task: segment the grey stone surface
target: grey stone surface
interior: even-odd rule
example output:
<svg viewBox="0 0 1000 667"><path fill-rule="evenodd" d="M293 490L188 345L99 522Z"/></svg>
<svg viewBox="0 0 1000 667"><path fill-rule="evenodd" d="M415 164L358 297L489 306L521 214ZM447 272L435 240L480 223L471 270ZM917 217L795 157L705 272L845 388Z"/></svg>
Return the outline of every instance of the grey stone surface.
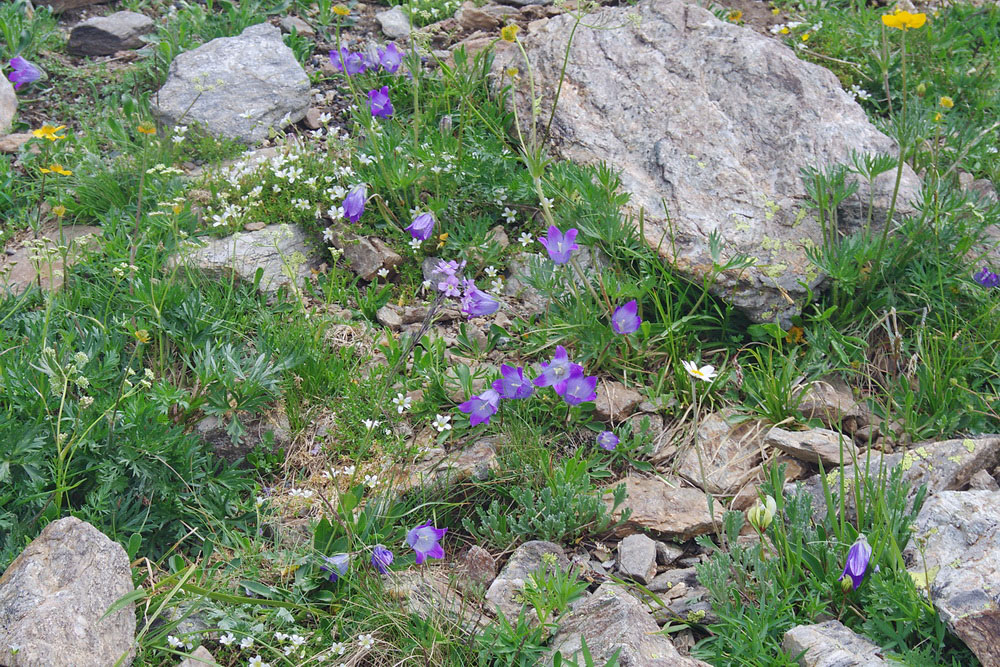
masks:
<svg viewBox="0 0 1000 667"><path fill-rule="evenodd" d="M411 29L410 21L406 13L399 5L390 9L376 13L375 17L379 23L383 33L391 39L402 39L410 35Z"/></svg>
<svg viewBox="0 0 1000 667"><path fill-rule="evenodd" d="M806 462L816 464L821 462L826 469L843 464L849 464L855 460L857 449L851 438L838 432L826 429L810 429L802 431L790 431L773 426L766 434L765 443L782 451L791 456Z"/></svg>
<svg viewBox="0 0 1000 667"><path fill-rule="evenodd" d="M669 565L684 555L684 550L676 545L665 543L661 541L655 541L656 560L659 565Z"/></svg>
<svg viewBox="0 0 1000 667"><path fill-rule="evenodd" d="M120 11L107 16L93 17L78 24L72 28L67 46L69 52L76 55L94 56L111 55L119 51L141 48L145 43L140 37L154 31L155 25L152 19L140 13L129 11Z"/></svg>
<svg viewBox="0 0 1000 667"><path fill-rule="evenodd" d="M619 382L603 380L598 383L595 392L597 396L595 401L594 416L601 421L617 423L631 415L642 399L642 395L634 389L630 388Z"/></svg>
<svg viewBox="0 0 1000 667"><path fill-rule="evenodd" d="M759 475L759 465L762 459L763 439L766 428L762 421L749 419L736 420L736 410L725 410L707 415L699 421L693 446L682 449L678 454L676 472L709 493L731 495Z"/></svg>
<svg viewBox="0 0 1000 667"><path fill-rule="evenodd" d="M203 646L198 646L190 655L177 665L177 667L204 667L207 665L218 665L211 653Z"/></svg>
<svg viewBox="0 0 1000 667"><path fill-rule="evenodd" d="M169 126L196 123L209 133L243 141L252 144L266 137L270 128L301 120L310 104L308 77L288 47L283 43L279 29L266 23L247 27L240 36L215 39L195 49L178 55L170 65L167 80L154 99L153 112L159 122Z"/></svg>
<svg viewBox="0 0 1000 667"><path fill-rule="evenodd" d="M271 294L287 284L299 289L309 272L309 247L304 231L296 225L270 225L258 231L240 233L225 237L206 240L205 246L191 245L170 259L170 266L182 263L209 273L233 273L245 281L254 281L258 269L264 271L258 288L263 292Z"/></svg>
<svg viewBox="0 0 1000 667"><path fill-rule="evenodd" d="M20 294L33 285L38 285L43 289L59 289L64 281L66 269L59 246L66 246L66 260L71 265L90 251L98 247L102 228L88 225L67 225L60 228L56 222L43 223L38 242L28 238L20 247L11 248L12 254L0 254L0 294L9 291L14 294ZM9 273L4 274L9 266ZM38 258L33 262L33 256Z"/></svg>
<svg viewBox="0 0 1000 667"><path fill-rule="evenodd" d="M854 398L848 385L838 378L831 377L809 383L800 393L798 409L806 419L818 419L829 428L852 433L857 427L867 424L867 411Z"/></svg>
<svg viewBox="0 0 1000 667"><path fill-rule="evenodd" d="M882 658L882 649L865 638L856 634L837 620L830 620L818 624L797 626L787 631L784 636L782 646L792 658L803 654L798 660L799 667L875 667L891 664Z"/></svg>
<svg viewBox="0 0 1000 667"><path fill-rule="evenodd" d="M343 255L352 271L364 280L371 281L377 278L379 269L385 268L391 271L402 262L402 257L377 237L358 236L348 232L333 234L332 245L343 251Z"/></svg>
<svg viewBox="0 0 1000 667"><path fill-rule="evenodd" d="M624 503L614 514L617 519L625 509L630 509L631 513L627 520L614 531L622 536L638 532L645 532L660 538L677 538L683 541L711 531L713 527L705 493L698 489L681 487L676 479L670 481L675 485L659 478L650 478L631 475L625 478L627 497ZM607 493L603 499L610 509L613 503L611 494Z"/></svg>
<svg viewBox="0 0 1000 667"><path fill-rule="evenodd" d="M11 128L18 105L18 100L13 85L7 80L6 76L0 76L0 135L4 135Z"/></svg>
<svg viewBox="0 0 1000 667"><path fill-rule="evenodd" d="M934 606L951 631L969 647L984 665L1000 665L1000 491L942 491L927 500L921 510L914 525L914 535L903 554L916 581L927 583Z"/></svg>
<svg viewBox="0 0 1000 667"><path fill-rule="evenodd" d="M25 144L32 139L33 135L30 133L13 133L15 134L0 135L0 153L17 153L21 148Z"/></svg>
<svg viewBox="0 0 1000 667"><path fill-rule="evenodd" d="M488 587L496 577L496 562L492 555L485 549L477 545L473 545L459 556L457 571L456 586L468 594L483 595Z"/></svg>
<svg viewBox="0 0 1000 667"><path fill-rule="evenodd" d="M680 655L669 639L658 632L659 626L644 605L622 588L610 583L604 583L582 604L560 622L558 629L551 642L551 651L545 664L551 664L552 656L558 650L564 658L574 658L582 664L581 640L585 639L595 665L603 665L617 649L621 649L617 664L623 667L684 667L707 666L707 663Z"/></svg>
<svg viewBox="0 0 1000 667"><path fill-rule="evenodd" d="M280 22L280 27L283 33L292 33L294 31L299 35L306 37L313 37L316 33L314 28L306 21L296 16L284 16Z"/></svg>
<svg viewBox="0 0 1000 667"><path fill-rule="evenodd" d="M390 598L402 601L406 611L427 620L434 619L439 622L443 617L468 632L476 635L489 620L471 604L465 601L450 584L448 574L439 568L429 568L425 571L409 570L395 573L386 579L386 592Z"/></svg>
<svg viewBox="0 0 1000 667"><path fill-rule="evenodd" d="M618 557L619 571L623 578L631 579L641 584L648 584L656 574L656 562L657 558L656 543L646 535L640 534L635 534L624 537L618 546Z"/></svg>
<svg viewBox="0 0 1000 667"><path fill-rule="evenodd" d="M56 665L72 665L76 667L108 667L124 656L123 665L130 665L134 656L135 612L132 603L102 620L102 616L115 601L133 590L129 561L124 549L92 526L71 516L50 523L25 549L0 578L0 664L10 667L52 667ZM11 646L19 647L15 656Z"/></svg>
<svg viewBox="0 0 1000 667"><path fill-rule="evenodd" d="M852 151L895 153L894 142L878 132L828 69L800 60L788 46L752 30L716 19L710 11L679 0L644 0L635 6L603 8L586 17L586 23L621 28L575 32L552 128L553 147L561 155L581 163L608 162L621 169L623 188L631 193L631 212L645 211L646 241L682 273L699 282L714 268L707 238L712 231L721 234L721 260L745 253L757 261L750 269L726 272L712 287L714 293L738 306L755 321L786 320L801 310L809 288L818 289L824 280L806 257L806 249L822 243L822 227L808 209L800 169L849 162ZM549 20L523 36L538 90L555 91L574 18L564 14ZM856 195L844 203L840 212L840 230L856 230L863 224L869 191L863 182ZM877 178L874 189L875 220L884 222L893 190L894 172ZM919 178L905 166L896 211L909 214L918 195ZM519 49L503 44L494 64L496 74L509 66L524 67ZM525 123L530 118L526 76L514 91ZM547 119L555 96L549 91L541 97L541 118Z"/></svg>
<svg viewBox="0 0 1000 667"><path fill-rule="evenodd" d="M503 614L510 622L514 623L523 606L520 593L524 588L526 579L544 566L548 567L542 557L553 558L557 568L566 571L570 568L570 563L560 545L545 541L530 541L521 545L513 552L505 565L486 591L486 606ZM534 616L529 613L529 620ZM538 622L535 617L532 622Z"/></svg>
<svg viewBox="0 0 1000 667"><path fill-rule="evenodd" d="M446 453L443 449L435 448L426 453L422 460L397 471L394 489L397 493L404 494L419 488L428 489L434 487L460 483L471 479L484 480L500 466L497 458L495 438L482 438L463 448Z"/></svg>

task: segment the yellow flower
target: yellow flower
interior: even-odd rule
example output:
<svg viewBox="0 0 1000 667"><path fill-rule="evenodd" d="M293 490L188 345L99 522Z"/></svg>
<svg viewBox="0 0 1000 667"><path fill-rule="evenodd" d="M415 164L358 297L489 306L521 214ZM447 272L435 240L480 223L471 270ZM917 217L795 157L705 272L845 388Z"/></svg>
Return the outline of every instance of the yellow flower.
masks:
<svg viewBox="0 0 1000 667"><path fill-rule="evenodd" d="M513 78L517 77L519 73L518 68L514 67L509 67L505 69L505 73L508 77Z"/></svg>
<svg viewBox="0 0 1000 667"><path fill-rule="evenodd" d="M350 15L350 11L345 5L339 4L333 7L333 12L337 15L342 17Z"/></svg>
<svg viewBox="0 0 1000 667"><path fill-rule="evenodd" d="M52 213L58 217L58 218L62 218L66 213L67 209L62 205L58 205L52 208Z"/></svg>
<svg viewBox="0 0 1000 667"><path fill-rule="evenodd" d="M135 331L134 335L138 342L143 343L143 344L148 343L150 339L150 335L148 331L144 329L139 330Z"/></svg>
<svg viewBox="0 0 1000 667"><path fill-rule="evenodd" d="M513 24L502 27L500 33L501 37L504 41L511 42L516 42L516 36L520 28L517 24Z"/></svg>
<svg viewBox="0 0 1000 667"><path fill-rule="evenodd" d="M954 100L949 96L941 96L939 102L940 106L944 108L949 109L954 106Z"/></svg>
<svg viewBox="0 0 1000 667"><path fill-rule="evenodd" d="M912 28L915 29L922 27L926 22L926 14L922 13L912 14L904 10L898 10L894 13L884 15L880 18L885 26L905 31Z"/></svg>
<svg viewBox="0 0 1000 667"><path fill-rule="evenodd" d="M736 23L740 21L742 17L742 11L738 10L733 10L727 15L727 19L731 22Z"/></svg>
<svg viewBox="0 0 1000 667"><path fill-rule="evenodd" d="M71 175L72 171L64 169L61 165L57 163L53 163L47 168L40 168L41 173L54 173L66 176Z"/></svg>
<svg viewBox="0 0 1000 667"><path fill-rule="evenodd" d="M808 41L810 38L810 33L806 32L801 35L801 41L804 42Z"/></svg>
<svg viewBox="0 0 1000 667"><path fill-rule="evenodd" d="M446 232L439 235L438 240L439 238L439 242L437 245L438 249L443 248L448 237L448 233Z"/></svg>
<svg viewBox="0 0 1000 667"><path fill-rule="evenodd" d="M150 135L156 134L156 129L154 125L148 122L144 122L137 125L137 130L141 133L145 134Z"/></svg>
<svg viewBox="0 0 1000 667"><path fill-rule="evenodd" d="M66 128L64 125L56 127L45 125L31 133L38 138L43 138L53 142L67 138L63 135L59 135L56 133Z"/></svg>
<svg viewBox="0 0 1000 667"><path fill-rule="evenodd" d="M789 343L795 344L804 342L804 330L800 327L792 325L786 334L785 341Z"/></svg>
<svg viewBox="0 0 1000 667"><path fill-rule="evenodd" d="M779 15L781 10L779 8L775 7L771 9L773 15Z"/></svg>
<svg viewBox="0 0 1000 667"><path fill-rule="evenodd" d="M933 122L938 123L942 121L943 119L943 115L939 112L938 111L933 118Z"/></svg>
<svg viewBox="0 0 1000 667"><path fill-rule="evenodd" d="M781 34L788 34L790 33L790 29L786 26L781 28L780 31Z"/></svg>

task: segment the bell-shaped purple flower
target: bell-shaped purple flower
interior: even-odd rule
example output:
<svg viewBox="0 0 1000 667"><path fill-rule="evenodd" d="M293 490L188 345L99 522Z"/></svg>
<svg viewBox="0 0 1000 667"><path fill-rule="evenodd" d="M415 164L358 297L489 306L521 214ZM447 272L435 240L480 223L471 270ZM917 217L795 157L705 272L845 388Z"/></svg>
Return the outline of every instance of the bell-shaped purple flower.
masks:
<svg viewBox="0 0 1000 667"><path fill-rule="evenodd" d="M379 63L383 69L390 73L395 73L399 68L402 62L403 55L394 42L388 44L385 48L379 48L377 52Z"/></svg>
<svg viewBox="0 0 1000 667"><path fill-rule="evenodd" d="M596 376L585 376L582 366L575 366L567 379L553 386L554 390L571 406L590 401L596 400Z"/></svg>
<svg viewBox="0 0 1000 667"><path fill-rule="evenodd" d="M867 541L864 535L859 535L857 541L850 547L844 569L839 581L843 581L845 577L850 577L853 589L856 590L861 584L864 578L872 554L872 550Z"/></svg>
<svg viewBox="0 0 1000 667"><path fill-rule="evenodd" d="M337 51L331 50L329 53L330 62L334 71L339 72L344 71L347 59L351 55L349 51L346 47L342 47Z"/></svg>
<svg viewBox="0 0 1000 667"><path fill-rule="evenodd" d="M561 345L556 347L552 361L548 364L541 362L542 373L537 377L533 379L534 385L538 387L552 386L562 382L568 378L574 368L578 368L582 371L582 367L570 361L566 349Z"/></svg>
<svg viewBox="0 0 1000 667"><path fill-rule="evenodd" d="M636 300L632 300L627 303L617 308L612 315L611 322L612 328L617 334L624 335L632 334L639 329L642 320L637 313L637 304Z"/></svg>
<svg viewBox="0 0 1000 667"><path fill-rule="evenodd" d="M488 315L494 313L499 307L499 302L494 298L488 294L480 290L473 283L467 286L466 291L461 303L461 311L467 315L469 319ZM467 281L468 284L473 281Z"/></svg>
<svg viewBox="0 0 1000 667"><path fill-rule="evenodd" d="M459 405L459 408L462 412L470 415L470 425L475 426L481 423L489 424L491 417L498 411L500 398L500 394L495 389L489 389L477 396L473 396L465 402Z"/></svg>
<svg viewBox="0 0 1000 667"><path fill-rule="evenodd" d="M342 205L343 215L353 223L356 223L364 213L367 196L367 189L365 184L360 184L351 191L345 198Z"/></svg>
<svg viewBox="0 0 1000 667"><path fill-rule="evenodd" d="M14 89L17 90L23 85L38 80L41 76L40 70L21 56L16 56L8 62L13 71L8 76L9 81L14 84Z"/></svg>
<svg viewBox="0 0 1000 667"><path fill-rule="evenodd" d="M439 542L447 532L448 528L438 529L428 522L408 531L405 540L408 545L413 548L416 554L415 560L418 565L423 563L428 557L437 559L444 558L445 554Z"/></svg>
<svg viewBox="0 0 1000 667"><path fill-rule="evenodd" d="M435 223L433 215L428 212L419 215L414 218L410 226L404 229L409 232L413 238L424 241L430 238L433 232Z"/></svg>
<svg viewBox="0 0 1000 667"><path fill-rule="evenodd" d="M502 377L492 383L493 389L498 392L502 399L521 399L530 397L533 394L534 388L531 383L524 375L524 371L523 367L515 367L505 364L501 364L501 373Z"/></svg>
<svg viewBox="0 0 1000 667"><path fill-rule="evenodd" d="M577 229L571 228L564 235L555 225L549 227L547 237L539 238L539 242L545 247L551 260L557 264L564 264L568 262L573 251L580 247L575 243L575 239L578 233Z"/></svg>
<svg viewBox="0 0 1000 667"><path fill-rule="evenodd" d="M369 106L373 117L377 117L386 118L391 116L394 112L389 96L388 86L383 86L382 89L369 91Z"/></svg>
<svg viewBox="0 0 1000 667"><path fill-rule="evenodd" d="M997 287L1000 283L1000 275L999 275L988 270L988 268L984 266L981 270L973 275L973 280L982 286L988 288Z"/></svg>
<svg viewBox="0 0 1000 667"><path fill-rule="evenodd" d="M619 438L611 431L603 431L597 436L596 441L599 447L612 452L620 442Z"/></svg>
<svg viewBox="0 0 1000 667"><path fill-rule="evenodd" d="M394 556L392 552L382 544L376 544L373 549L371 559L371 564L382 574L387 574L390 566L394 560Z"/></svg>
<svg viewBox="0 0 1000 667"><path fill-rule="evenodd" d="M346 47L342 47L337 51L330 51L330 60L334 71L340 72L342 71L351 76L362 73L368 68L370 64L365 56L361 53L352 53Z"/></svg>
<svg viewBox="0 0 1000 667"><path fill-rule="evenodd" d="M342 553L330 557L324 556L322 558L324 564L320 565L321 570L329 573L329 581L333 582L337 582L340 577L346 575L349 565L350 555Z"/></svg>

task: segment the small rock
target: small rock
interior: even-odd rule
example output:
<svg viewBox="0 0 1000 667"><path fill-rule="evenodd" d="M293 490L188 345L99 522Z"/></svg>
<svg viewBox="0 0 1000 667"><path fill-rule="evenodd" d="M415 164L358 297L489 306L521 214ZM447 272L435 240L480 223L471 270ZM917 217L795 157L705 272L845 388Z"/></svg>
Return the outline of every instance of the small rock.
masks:
<svg viewBox="0 0 1000 667"><path fill-rule="evenodd" d="M296 16L284 16L279 23L282 32L287 33L291 33L295 32L299 35L306 37L312 37L316 35L314 28L306 21Z"/></svg>
<svg viewBox="0 0 1000 667"><path fill-rule="evenodd" d="M177 665L177 667L201 667L218 665L211 653L203 646L198 646L191 654L190 656Z"/></svg>
<svg viewBox="0 0 1000 667"><path fill-rule="evenodd" d="M391 271L402 262L402 257L377 237L356 236L348 232L343 234L335 233L331 244L343 251L352 271L364 280L371 281L376 278L379 269L385 268Z"/></svg>
<svg viewBox="0 0 1000 667"><path fill-rule="evenodd" d="M404 602L407 611L426 620L434 619L439 620L444 616L473 634L481 630L487 620L451 588L446 575L438 568L432 568L422 571L411 570L398 572L386 579L385 590L390 597Z"/></svg>
<svg viewBox="0 0 1000 667"><path fill-rule="evenodd" d="M824 380L812 382L800 392L799 410L806 419L818 419L829 428L843 431L842 426L849 418L857 426L863 426L866 422L867 413L855 400L848 385L838 378L831 377Z"/></svg>
<svg viewBox="0 0 1000 667"><path fill-rule="evenodd" d="M403 470L397 471L396 478L399 480L394 490L402 496L417 488L427 489L438 486L457 484L472 478L479 480L487 479L492 471L499 467L495 445L497 441L493 438L483 438L466 447L446 454L441 449L434 455Z"/></svg>
<svg viewBox="0 0 1000 667"><path fill-rule="evenodd" d="M478 7L472 2L465 2L455 15L455 18L463 29L470 32L479 30L488 31L497 30L501 24L501 19L490 12L486 11L482 8Z"/></svg>
<svg viewBox="0 0 1000 667"><path fill-rule="evenodd" d="M30 133L15 133L7 135L0 136L0 152L5 153L17 153L23 145L32 139L33 135Z"/></svg>
<svg viewBox="0 0 1000 667"><path fill-rule="evenodd" d="M0 258L0 269L11 266L11 270L5 277L0 270L0 295L6 290L16 295L22 293L31 286L39 284L42 289L58 289L63 285L65 270L61 254L54 254L50 266L47 260L42 262L38 271L29 259L35 252L28 239L22 247L14 249L13 254ZM60 236L68 247L66 258L70 265L98 247L102 228L83 225L66 225L60 229L58 224L50 222L43 225L40 235L40 240L43 253L60 245Z"/></svg>
<svg viewBox="0 0 1000 667"><path fill-rule="evenodd" d="M764 431L765 427L762 421L748 419L734 423L730 423L736 416L736 410L724 410L720 412L707 414L698 424L694 445L683 450L678 456L676 472L709 493L731 495L759 474Z"/></svg>
<svg viewBox="0 0 1000 667"><path fill-rule="evenodd" d="M627 496L625 501L615 514L616 519L624 509L632 509L631 514L625 522L615 530L617 535L624 535L639 532L646 532L662 538L676 538L683 541L714 530L705 493L698 489L669 485L666 480L629 475L625 480ZM610 510L613 500L609 492L603 497Z"/></svg>
<svg viewBox="0 0 1000 667"><path fill-rule="evenodd" d="M598 420L615 423L621 421L631 415L642 399L642 395L617 381L599 381L596 391L597 396L595 402L594 415Z"/></svg>
<svg viewBox="0 0 1000 667"><path fill-rule="evenodd" d="M387 10L376 13L375 17L379 23L384 34L391 39L402 39L409 36L411 29L409 18L401 7L397 6Z"/></svg>
<svg viewBox="0 0 1000 667"><path fill-rule="evenodd" d="M999 200L995 185L988 179L983 178L973 180L966 189L974 193L984 200L988 203L995 203Z"/></svg>
<svg viewBox="0 0 1000 667"><path fill-rule="evenodd" d="M971 477L969 481L969 486L970 490L996 491L1000 491L1000 485L994 477L985 470L980 470Z"/></svg>
<svg viewBox="0 0 1000 667"><path fill-rule="evenodd" d="M458 557L459 573L456 584L465 592L477 592L481 594L486 590L496 577L496 562L492 555L485 549L477 545L473 545Z"/></svg>
<svg viewBox="0 0 1000 667"><path fill-rule="evenodd" d="M661 541L655 541L656 556L656 560L659 565L667 566L673 563L684 555L684 550L677 546L672 544L668 544Z"/></svg>
<svg viewBox="0 0 1000 667"><path fill-rule="evenodd" d="M830 620L817 624L796 626L785 633L781 647L792 657L806 652L798 661L799 667L875 667L891 664L883 659L881 648L863 637L858 635L837 620Z"/></svg>
<svg viewBox="0 0 1000 667"><path fill-rule="evenodd" d="M657 557L656 542L642 534L634 534L626 537L618 544L618 551L619 571L623 577L632 579L641 584L648 584L656 574L656 563Z"/></svg>
<svg viewBox="0 0 1000 667"><path fill-rule="evenodd" d="M319 109L312 107L307 110L303 120L304 124L308 129L315 130L319 129L321 126L320 117L321 113Z"/></svg>
<svg viewBox="0 0 1000 667"><path fill-rule="evenodd" d="M376 319L383 325L392 329L399 329L403 323L403 319L396 308L389 304L378 309L376 313Z"/></svg>
<svg viewBox="0 0 1000 667"><path fill-rule="evenodd" d="M253 221L255 222L250 222L244 225L244 231L251 232L259 231L264 229L267 225L263 222L259 221Z"/></svg>
<svg viewBox="0 0 1000 667"><path fill-rule="evenodd" d="M6 76L2 76L0 82L0 135L3 135L11 128L18 105L18 99L16 93L12 84L8 81Z"/></svg>
<svg viewBox="0 0 1000 667"><path fill-rule="evenodd" d="M517 7L524 7L530 5L548 5L552 4L553 0L499 0L500 5L501 4Z"/></svg>
<svg viewBox="0 0 1000 667"><path fill-rule="evenodd" d="M136 621L134 604L130 603L107 618L102 618L109 607L121 597L134 591L128 556L122 547L89 524L74 517L67 517L48 524L0 577L0 664L15 667L30 667L52 665L72 665L76 667L105 667L123 659L121 664L131 665L135 650L134 638ZM12 655L11 646L20 647L17 656Z"/></svg>
<svg viewBox="0 0 1000 667"><path fill-rule="evenodd" d="M153 32L155 27L154 20L138 12L120 11L107 16L90 18L76 25L72 28L66 50L75 55L93 56L112 55L119 51L141 48L145 43L140 36Z"/></svg>
<svg viewBox="0 0 1000 667"><path fill-rule="evenodd" d="M660 593L669 591L680 585L693 589L699 586L697 578L697 571L693 568L677 568L665 571L659 574L651 581L647 587L651 592Z"/></svg>
<svg viewBox="0 0 1000 667"><path fill-rule="evenodd" d="M509 238L503 225L497 225L489 231L489 239L498 247L504 249L510 246Z"/></svg>
<svg viewBox="0 0 1000 667"><path fill-rule="evenodd" d="M850 465L858 454L852 439L838 432L825 429L810 429L803 431L789 431L774 426L766 435L766 444L777 448L789 455L809 463L822 463L828 471L833 466Z"/></svg>
<svg viewBox="0 0 1000 667"><path fill-rule="evenodd" d="M528 576L538 571L544 564L543 556L550 555L555 559L555 567L567 572L571 565L560 545L545 541L529 541L518 547L511 555L508 561L486 592L487 603L512 622L517 618L524 604L520 596Z"/></svg>

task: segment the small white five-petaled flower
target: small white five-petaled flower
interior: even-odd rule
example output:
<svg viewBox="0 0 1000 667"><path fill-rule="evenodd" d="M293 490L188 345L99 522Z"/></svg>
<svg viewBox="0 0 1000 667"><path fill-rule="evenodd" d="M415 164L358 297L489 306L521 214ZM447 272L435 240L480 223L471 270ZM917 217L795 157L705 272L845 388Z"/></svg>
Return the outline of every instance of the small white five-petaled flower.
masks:
<svg viewBox="0 0 1000 667"><path fill-rule="evenodd" d="M685 369L692 377L703 380L707 382L712 382L718 374L714 366L710 365L699 367L695 361L682 361L682 364Z"/></svg>
<svg viewBox="0 0 1000 667"><path fill-rule="evenodd" d="M452 429L452 425L450 423L451 417L448 415L442 415L438 414L433 421L432 424L439 433Z"/></svg>
<svg viewBox="0 0 1000 667"><path fill-rule="evenodd" d="M401 393L398 393L396 397L392 399L393 404L396 405L397 411L400 414L409 409L412 401L411 397L405 396Z"/></svg>

